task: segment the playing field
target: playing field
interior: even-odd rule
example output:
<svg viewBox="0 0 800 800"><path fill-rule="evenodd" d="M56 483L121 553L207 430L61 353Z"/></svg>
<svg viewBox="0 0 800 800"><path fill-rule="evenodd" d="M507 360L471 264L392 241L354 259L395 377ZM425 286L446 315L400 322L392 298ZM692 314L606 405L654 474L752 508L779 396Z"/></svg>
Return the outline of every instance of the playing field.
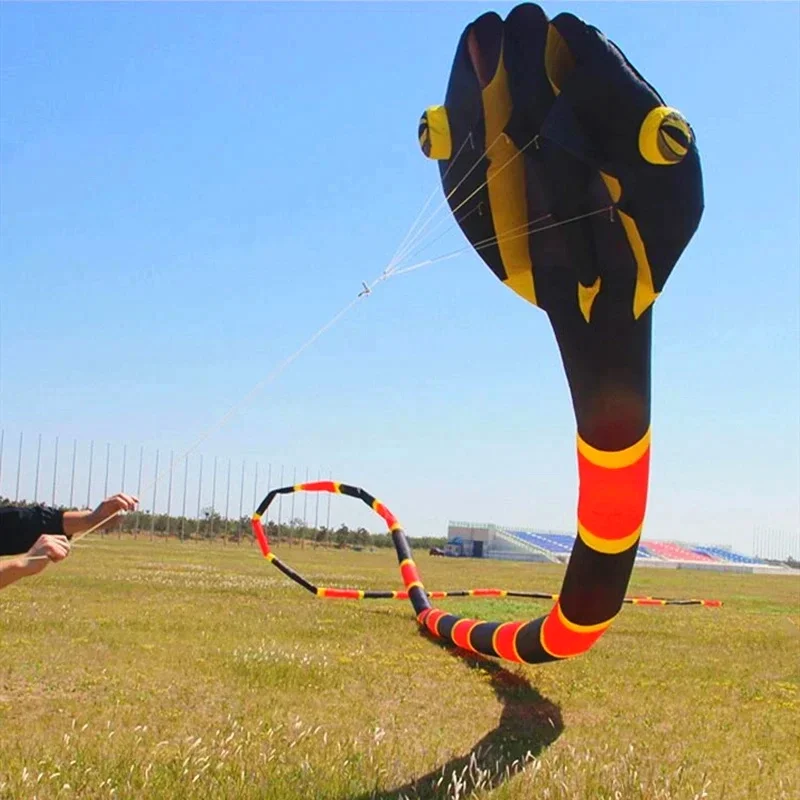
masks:
<svg viewBox="0 0 800 800"><path fill-rule="evenodd" d="M66 563L0 593L0 798L289 798L343 800L375 798L647 798L732 798L768 800L800 797L800 579L638 569L630 593L723 599L723 609L627 607L591 652L570 662L522 668L458 654L419 633L408 602L318 600L285 579L250 546L88 538ZM494 587L559 591L561 567L435 558L416 554L427 589ZM284 559L322 585L401 589L393 553L282 548ZM488 619L526 618L545 612L549 602L443 601L440 606Z"/></svg>

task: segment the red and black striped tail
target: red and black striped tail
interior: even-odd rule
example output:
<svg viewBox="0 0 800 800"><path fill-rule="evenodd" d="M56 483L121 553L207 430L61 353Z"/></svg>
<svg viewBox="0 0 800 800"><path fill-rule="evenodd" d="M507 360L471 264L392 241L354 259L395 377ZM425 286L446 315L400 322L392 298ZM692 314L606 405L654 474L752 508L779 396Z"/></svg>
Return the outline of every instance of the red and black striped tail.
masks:
<svg viewBox="0 0 800 800"><path fill-rule="evenodd" d="M589 649L607 630L623 603L652 606L685 605L722 606L719 600L687 600L623 596L629 575L628 566L635 554L643 509L640 496L646 489L641 461L649 452L649 445L631 449L627 455L616 453L606 459L606 467L599 464L604 458L586 446L581 453L581 502L579 506L579 537L576 542L561 594L488 588L441 591L426 591L407 538L397 519L385 505L361 488L332 481L319 481L271 490L253 515L252 524L255 537L264 556L287 577L317 597L338 600L395 599L410 600L420 626L432 635L447 640L462 649L518 663L543 663L579 655ZM262 519L275 497L296 491L337 493L362 500L382 518L390 531L398 560L403 590L376 590L317 586L287 565L272 552ZM460 617L432 607L430 600L456 597L481 599L502 598L546 599L555 602L552 610L545 616L530 621L490 622ZM603 515L596 512L596 503L606 501L606 493L624 493L626 485L632 491L634 511L613 526L605 525ZM604 603L586 603L586 596L612 598ZM618 549L627 540L634 541L627 549ZM594 502L585 501L584 487ZM610 475L601 469L623 471ZM635 528L636 538L624 531ZM609 568L615 558L621 566ZM576 571L580 579L577 583L574 578ZM626 475L634 477L626 483Z"/></svg>

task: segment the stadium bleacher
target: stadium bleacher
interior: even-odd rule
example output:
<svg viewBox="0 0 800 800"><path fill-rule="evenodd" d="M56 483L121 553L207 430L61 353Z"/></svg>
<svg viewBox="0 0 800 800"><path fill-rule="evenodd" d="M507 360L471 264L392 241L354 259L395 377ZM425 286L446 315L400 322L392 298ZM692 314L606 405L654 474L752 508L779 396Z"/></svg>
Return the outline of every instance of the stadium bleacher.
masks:
<svg viewBox="0 0 800 800"><path fill-rule="evenodd" d="M760 564L764 563L761 559L744 556L723 548L708 546L700 546L692 548L695 552L707 555L715 560L727 563L750 564Z"/></svg>
<svg viewBox="0 0 800 800"><path fill-rule="evenodd" d="M571 553L574 541L574 537L570 537L565 535L538 533L527 531L513 531L506 531L511 535L553 554L562 555Z"/></svg>
<svg viewBox="0 0 800 800"><path fill-rule="evenodd" d="M764 563L759 559L745 556L722 547L685 545L674 542L654 541L640 542L637 554L637 560L708 563L755 565ZM571 554L576 536L569 534L509 529L504 529L505 534L520 541L534 546L562 560Z"/></svg>
<svg viewBox="0 0 800 800"><path fill-rule="evenodd" d="M712 562L716 560L713 557L704 553L698 553L693 550L671 542L648 542L647 546L649 550L663 559L673 561L698 562Z"/></svg>
<svg viewBox="0 0 800 800"><path fill-rule="evenodd" d="M574 545L575 537L570 535L551 533L541 534L541 537L546 541L552 544L553 548L559 547L562 548L568 552L571 552Z"/></svg>
<svg viewBox="0 0 800 800"><path fill-rule="evenodd" d="M637 552L637 559L645 559L658 560L661 558L650 550L647 546L640 543Z"/></svg>

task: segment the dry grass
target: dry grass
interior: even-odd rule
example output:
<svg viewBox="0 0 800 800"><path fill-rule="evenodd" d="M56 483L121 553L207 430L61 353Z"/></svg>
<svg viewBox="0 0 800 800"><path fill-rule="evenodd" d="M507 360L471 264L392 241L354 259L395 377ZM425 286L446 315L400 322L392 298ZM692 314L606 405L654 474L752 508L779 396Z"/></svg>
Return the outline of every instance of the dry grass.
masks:
<svg viewBox="0 0 800 800"><path fill-rule="evenodd" d="M630 591L640 593L723 598L725 608L627 608L591 654L563 664L519 668L460 655L418 633L408 603L318 601L284 579L248 546L98 540L64 564L0 594L0 798L285 798L339 800L421 798L529 800L533 798L742 798L797 798L800 794L800 579L638 569ZM562 570L549 566L433 559L418 554L428 588L484 586L558 590ZM382 588L398 586L392 553L325 552L296 548L282 551L287 561L322 583ZM466 600L442 605L486 618L518 618L543 613L546 603Z"/></svg>

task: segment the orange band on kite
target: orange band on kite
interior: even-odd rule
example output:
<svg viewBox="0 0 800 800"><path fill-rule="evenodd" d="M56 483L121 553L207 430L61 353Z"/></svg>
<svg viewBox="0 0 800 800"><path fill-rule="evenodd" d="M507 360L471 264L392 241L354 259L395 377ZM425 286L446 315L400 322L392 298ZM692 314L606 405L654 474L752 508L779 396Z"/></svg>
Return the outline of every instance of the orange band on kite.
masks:
<svg viewBox="0 0 800 800"><path fill-rule="evenodd" d="M333 493L337 492L336 484L332 481L319 481L301 484L299 487L302 491L308 491L312 492L317 491L325 491Z"/></svg>
<svg viewBox="0 0 800 800"><path fill-rule="evenodd" d="M397 519L388 508L379 501L376 500L373 507L376 513L383 518L390 530L395 529L399 524Z"/></svg>
<svg viewBox="0 0 800 800"><path fill-rule="evenodd" d="M588 650L598 640L611 624L612 620L589 626L580 626L567 620L564 616L558 602L546 618L541 629L541 645L551 655L558 658L565 658L578 655Z"/></svg>
<svg viewBox="0 0 800 800"><path fill-rule="evenodd" d="M318 591L318 596L326 598L337 599L363 599L363 591L350 589L324 588L320 588Z"/></svg>
<svg viewBox="0 0 800 800"><path fill-rule="evenodd" d="M435 636L439 636L438 627L439 620L446 615L446 612L439 609L431 609L424 619L424 623L427 629Z"/></svg>
<svg viewBox="0 0 800 800"><path fill-rule="evenodd" d="M493 646L500 657L512 662L523 663L519 655L516 648L516 637L519 630L525 623L521 622L508 622L500 625L495 631L493 638Z"/></svg>
<svg viewBox="0 0 800 800"><path fill-rule="evenodd" d="M256 539L258 542L263 555L267 558L270 554L270 547L260 517L254 516L251 521L251 525Z"/></svg>
<svg viewBox="0 0 800 800"><path fill-rule="evenodd" d="M579 524L589 536L582 536L588 545L604 551L602 544L598 540L631 546L636 542L645 516L648 489L650 444L637 453L638 459L625 466L609 467L594 463L585 455L584 448L578 447L578 464L580 480L580 492L578 508ZM619 552L619 548L612 545L611 552Z"/></svg>
<svg viewBox="0 0 800 800"><path fill-rule="evenodd" d="M459 648L475 652L474 648L470 645L470 635L473 628L480 623L479 621L465 618L459 620L454 626L452 630L451 637L454 644Z"/></svg>
<svg viewBox="0 0 800 800"><path fill-rule="evenodd" d="M412 585L421 585L420 575L416 565L413 561L407 560L400 565L400 569L403 582L407 589L410 589Z"/></svg>

